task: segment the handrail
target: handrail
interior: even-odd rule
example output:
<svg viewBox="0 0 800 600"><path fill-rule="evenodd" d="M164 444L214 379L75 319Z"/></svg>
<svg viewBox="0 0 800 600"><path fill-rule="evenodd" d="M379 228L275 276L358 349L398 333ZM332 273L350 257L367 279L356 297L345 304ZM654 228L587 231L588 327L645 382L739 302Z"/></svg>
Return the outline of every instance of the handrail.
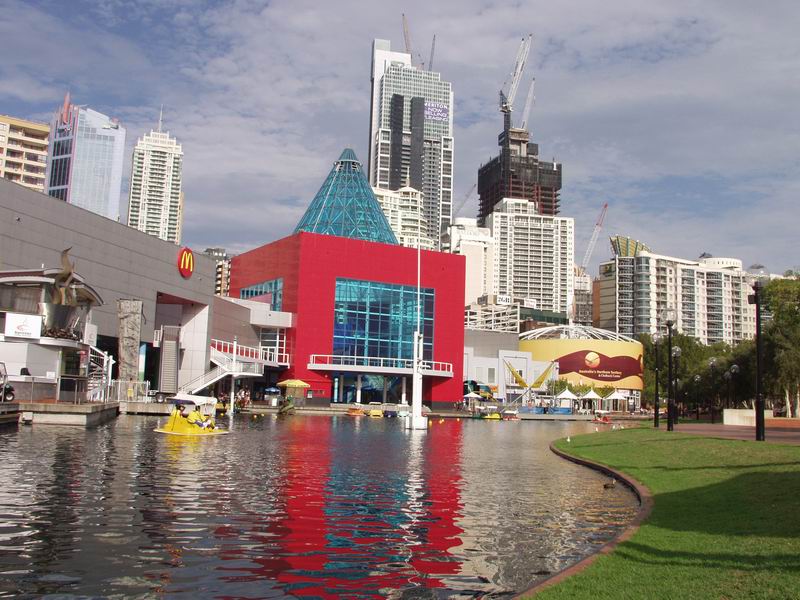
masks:
<svg viewBox="0 0 800 600"><path fill-rule="evenodd" d="M346 355L330 355L312 354L309 360L309 364L314 365L368 367L413 370L413 359L358 356ZM420 364L422 371L432 371L441 372L453 374L453 367L452 363L439 361L421 360Z"/></svg>
<svg viewBox="0 0 800 600"><path fill-rule="evenodd" d="M211 339L211 348L229 356L234 356L234 345L236 349L236 360L243 359L257 360L285 365L289 365L289 357L287 353L279 353L276 348L262 347L254 347L217 339Z"/></svg>

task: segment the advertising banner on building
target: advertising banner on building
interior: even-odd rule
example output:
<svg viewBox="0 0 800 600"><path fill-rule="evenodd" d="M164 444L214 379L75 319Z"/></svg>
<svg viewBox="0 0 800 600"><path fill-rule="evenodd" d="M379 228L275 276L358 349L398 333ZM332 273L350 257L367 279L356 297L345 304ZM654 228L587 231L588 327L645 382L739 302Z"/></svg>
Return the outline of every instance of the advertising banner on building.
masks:
<svg viewBox="0 0 800 600"><path fill-rule="evenodd" d="M12 313L6 313L4 335L8 337L24 338L29 339L40 339L42 326L42 317L35 315Z"/></svg>
<svg viewBox="0 0 800 600"><path fill-rule="evenodd" d="M521 340L519 346L521 351L530 352L534 361L558 361L560 378L576 384L590 384L598 386L610 386L618 389L635 390L643 390L643 345L638 342L586 339L537 339L533 340Z"/></svg>
<svg viewBox="0 0 800 600"><path fill-rule="evenodd" d="M449 106L445 103L430 101L425 101L425 119L445 122L449 121Z"/></svg>

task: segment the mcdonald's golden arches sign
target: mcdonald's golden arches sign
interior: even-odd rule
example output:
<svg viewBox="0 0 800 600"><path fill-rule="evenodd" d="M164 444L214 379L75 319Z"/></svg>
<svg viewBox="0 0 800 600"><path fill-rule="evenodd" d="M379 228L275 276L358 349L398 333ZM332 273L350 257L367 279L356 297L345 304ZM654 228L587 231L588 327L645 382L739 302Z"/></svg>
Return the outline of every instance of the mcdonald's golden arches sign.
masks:
<svg viewBox="0 0 800 600"><path fill-rule="evenodd" d="M194 258L192 250L188 247L184 247L179 251L178 258L178 269L181 276L185 279L191 278L194 268Z"/></svg>

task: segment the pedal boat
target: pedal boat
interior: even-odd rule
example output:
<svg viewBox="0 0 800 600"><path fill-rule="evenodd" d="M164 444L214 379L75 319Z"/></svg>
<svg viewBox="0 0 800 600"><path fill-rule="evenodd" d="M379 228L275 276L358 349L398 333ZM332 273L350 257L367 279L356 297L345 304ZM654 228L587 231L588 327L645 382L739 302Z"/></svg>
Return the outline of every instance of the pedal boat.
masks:
<svg viewBox="0 0 800 600"><path fill-rule="evenodd" d="M214 397L199 396L180 393L170 399L174 407L166 423L162 426L155 428L155 432L172 435L195 437L203 437L223 435L231 433L227 430L217 428L214 423L214 417L216 402ZM183 405L188 413L198 407L201 414L211 422L211 427L201 427L190 422L180 414L180 409Z"/></svg>

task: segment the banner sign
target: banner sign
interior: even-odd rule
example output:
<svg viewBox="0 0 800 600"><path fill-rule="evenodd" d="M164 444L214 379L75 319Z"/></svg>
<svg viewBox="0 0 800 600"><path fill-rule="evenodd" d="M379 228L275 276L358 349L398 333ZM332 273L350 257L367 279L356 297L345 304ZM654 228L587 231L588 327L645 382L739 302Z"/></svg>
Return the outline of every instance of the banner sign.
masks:
<svg viewBox="0 0 800 600"><path fill-rule="evenodd" d="M437 121L448 122L449 120L449 108L446 103L427 101L425 103L425 119Z"/></svg>
<svg viewBox="0 0 800 600"><path fill-rule="evenodd" d="M41 335L42 321L42 316L13 313L6 313L5 327L4 332L5 336L30 339L40 339Z"/></svg>

